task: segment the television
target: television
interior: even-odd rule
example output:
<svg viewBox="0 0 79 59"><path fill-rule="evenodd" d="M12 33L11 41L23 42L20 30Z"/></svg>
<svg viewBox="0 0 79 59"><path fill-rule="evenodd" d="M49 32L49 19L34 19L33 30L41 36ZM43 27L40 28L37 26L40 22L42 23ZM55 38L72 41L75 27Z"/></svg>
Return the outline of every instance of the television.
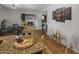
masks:
<svg viewBox="0 0 79 59"><path fill-rule="evenodd" d="M28 22L28 26L33 26L34 25L33 22Z"/></svg>

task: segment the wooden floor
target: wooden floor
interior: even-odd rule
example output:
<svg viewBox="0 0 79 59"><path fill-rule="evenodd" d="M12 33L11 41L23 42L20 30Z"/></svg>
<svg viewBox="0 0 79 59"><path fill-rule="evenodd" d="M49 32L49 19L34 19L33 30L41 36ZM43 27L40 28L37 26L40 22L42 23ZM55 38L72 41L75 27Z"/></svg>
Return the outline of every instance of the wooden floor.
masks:
<svg viewBox="0 0 79 59"><path fill-rule="evenodd" d="M37 31L39 32L37 32L39 36L41 35L45 35L45 37L43 41L43 42L47 47L44 51L44 53L53 54L65 54L65 49L67 48L63 45L59 43L57 44L55 40L52 39L48 36L47 36L45 32ZM69 49L68 50L67 54L76 54L73 50Z"/></svg>
<svg viewBox="0 0 79 59"><path fill-rule="evenodd" d="M58 45L55 40L52 39L48 36L47 36L45 32L39 31L35 31L33 35L35 35L38 39L43 35L45 35L45 38L41 41L45 44L46 48L44 50L43 48L43 53L46 54L65 54L65 46L59 43ZM0 39L4 38L2 39L6 38L4 37L8 38L12 38L12 40L5 39L8 41L5 42L5 46L0 46L0 50L3 49L1 50L6 50L1 47L4 47L8 45L9 48L12 48L12 49L9 49L12 51L13 48L11 44L10 42L15 41L13 40L15 35L11 36L12 35L8 35L8 37L6 36L1 37L0 35ZM75 52L70 49L68 49L68 54L75 54ZM6 42L11 41L8 43ZM10 36L11 37L9 37L9 36ZM10 45L11 45L11 46L10 47ZM8 48L7 49L8 51ZM14 50L14 52L15 52L15 51Z"/></svg>

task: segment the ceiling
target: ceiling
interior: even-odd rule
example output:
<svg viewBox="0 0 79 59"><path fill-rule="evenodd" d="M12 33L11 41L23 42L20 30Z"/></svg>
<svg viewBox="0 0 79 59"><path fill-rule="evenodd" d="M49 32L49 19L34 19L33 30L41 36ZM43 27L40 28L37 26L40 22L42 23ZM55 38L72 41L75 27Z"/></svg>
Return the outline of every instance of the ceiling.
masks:
<svg viewBox="0 0 79 59"><path fill-rule="evenodd" d="M21 10L34 11L39 11L52 5L50 4L15 4L17 10ZM12 5L14 4L0 4L0 8L12 9L11 6Z"/></svg>

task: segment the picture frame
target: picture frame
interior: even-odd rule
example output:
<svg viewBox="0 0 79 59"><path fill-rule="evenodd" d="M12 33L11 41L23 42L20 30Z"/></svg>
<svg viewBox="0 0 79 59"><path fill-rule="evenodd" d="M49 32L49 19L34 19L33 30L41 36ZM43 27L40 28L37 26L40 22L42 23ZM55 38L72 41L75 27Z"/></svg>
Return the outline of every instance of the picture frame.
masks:
<svg viewBox="0 0 79 59"><path fill-rule="evenodd" d="M71 7L66 7L68 8L63 7L61 8L59 8L54 11L53 12L53 16L52 16L54 21L55 20L58 22L65 22L65 20L71 20Z"/></svg>
<svg viewBox="0 0 79 59"><path fill-rule="evenodd" d="M72 10L71 12L71 7L67 7L69 8L66 8L65 13L65 19L67 20L71 20L71 14Z"/></svg>

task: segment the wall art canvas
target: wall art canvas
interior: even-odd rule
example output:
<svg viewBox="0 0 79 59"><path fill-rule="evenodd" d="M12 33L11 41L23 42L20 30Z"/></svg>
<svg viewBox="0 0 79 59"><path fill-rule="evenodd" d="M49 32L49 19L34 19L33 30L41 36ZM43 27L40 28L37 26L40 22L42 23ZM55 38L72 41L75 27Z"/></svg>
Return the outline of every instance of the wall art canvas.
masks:
<svg viewBox="0 0 79 59"><path fill-rule="evenodd" d="M53 12L53 20L55 20L59 22L65 22L65 20L71 20L71 7L65 8L64 6L63 8L59 8L54 11Z"/></svg>

